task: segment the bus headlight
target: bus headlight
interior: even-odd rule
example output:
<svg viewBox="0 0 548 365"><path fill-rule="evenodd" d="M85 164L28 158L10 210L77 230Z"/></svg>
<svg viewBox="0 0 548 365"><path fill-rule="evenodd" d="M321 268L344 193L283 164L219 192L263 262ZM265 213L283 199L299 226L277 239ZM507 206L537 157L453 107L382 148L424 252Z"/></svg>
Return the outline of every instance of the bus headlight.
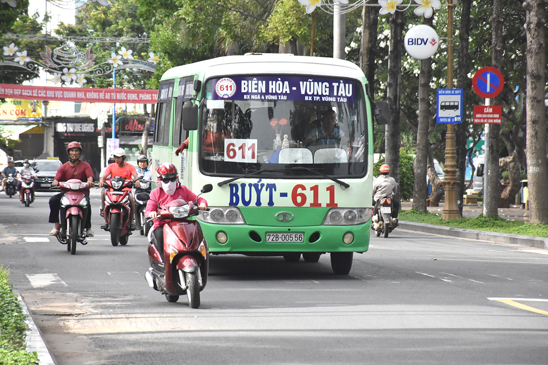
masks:
<svg viewBox="0 0 548 365"><path fill-rule="evenodd" d="M366 223L371 217L371 208L333 208L328 211L322 225L356 225Z"/></svg>
<svg viewBox="0 0 548 365"><path fill-rule="evenodd" d="M210 207L208 211L200 211L198 218L200 221L209 223L218 224L245 224L245 221L239 209L235 207Z"/></svg>

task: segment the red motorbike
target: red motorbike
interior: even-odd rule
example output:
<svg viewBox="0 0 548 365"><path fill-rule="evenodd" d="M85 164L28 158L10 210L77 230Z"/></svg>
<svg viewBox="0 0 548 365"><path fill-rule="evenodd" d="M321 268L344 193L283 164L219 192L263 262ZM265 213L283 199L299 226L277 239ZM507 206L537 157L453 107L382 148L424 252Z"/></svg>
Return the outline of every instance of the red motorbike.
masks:
<svg viewBox="0 0 548 365"><path fill-rule="evenodd" d="M32 202L34 202L35 194L34 184L35 185L34 179L31 175L28 174L21 176L21 185L20 198L21 202L26 206L24 207L29 207Z"/></svg>
<svg viewBox="0 0 548 365"><path fill-rule="evenodd" d="M390 232L391 232L396 228L397 224L397 219L392 217L393 213L393 205L391 197L384 197L379 199L377 203L373 208L373 211L377 210L377 213L373 215L372 220L373 221L372 228L376 233L377 238L382 234L383 238L387 238Z"/></svg>
<svg viewBox="0 0 548 365"><path fill-rule="evenodd" d="M163 261L153 242L154 237L153 230L150 230L148 237L149 239L148 254L151 267L144 275L150 287L164 294L168 302L176 302L180 295L186 294L191 308L198 308L200 304L200 293L205 287L207 282L209 262L209 250L198 221L188 219L199 214L197 202L187 202L181 199L177 199L159 208L157 219L168 220L163 227L164 243L163 241L164 255ZM212 190L212 184L202 187L201 194L206 193ZM140 200L145 199L148 193L138 193Z"/></svg>
<svg viewBox="0 0 548 365"><path fill-rule="evenodd" d="M87 232L85 227L87 215L89 212L88 202L83 191L90 189L90 183L86 182L85 183L78 179L71 179L67 181L59 183L60 187L65 190L64 195L61 199L61 213L61 230L57 237L58 241L63 244L67 244L67 249L73 256L76 252L76 246L79 241L83 245L87 244L86 238Z"/></svg>
<svg viewBox="0 0 548 365"><path fill-rule="evenodd" d="M114 246L120 245L127 245L129 237L132 233L131 228L131 219L130 214L131 208L129 196L133 185L133 181L118 176L106 181L105 206L103 213L107 219L107 224L104 229L110 231L111 243Z"/></svg>

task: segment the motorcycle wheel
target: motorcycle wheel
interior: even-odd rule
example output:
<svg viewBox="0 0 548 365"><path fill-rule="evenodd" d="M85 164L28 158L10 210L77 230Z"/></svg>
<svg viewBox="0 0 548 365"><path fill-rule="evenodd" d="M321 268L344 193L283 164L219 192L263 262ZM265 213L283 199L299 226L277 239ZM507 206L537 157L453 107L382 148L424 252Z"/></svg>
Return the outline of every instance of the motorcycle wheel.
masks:
<svg viewBox="0 0 548 365"><path fill-rule="evenodd" d="M121 227L120 226L120 213L112 213L110 216L110 230L111 242L112 246L117 246L120 240Z"/></svg>
<svg viewBox="0 0 548 365"><path fill-rule="evenodd" d="M190 308L198 308L200 305L200 294L198 278L196 273L186 273L186 281L187 287L186 292Z"/></svg>
<svg viewBox="0 0 548 365"><path fill-rule="evenodd" d="M179 295L171 295L167 293L165 295L167 301L171 303L177 302L179 298Z"/></svg>
<svg viewBox="0 0 548 365"><path fill-rule="evenodd" d="M31 198L29 193L25 193L25 207L29 207L31 202Z"/></svg>
<svg viewBox="0 0 548 365"><path fill-rule="evenodd" d="M123 235L125 236L121 236L119 242L120 240L120 245L124 246L127 245L129 237L128 235Z"/></svg>
<svg viewBox="0 0 548 365"><path fill-rule="evenodd" d="M153 221L147 221L144 226L144 235L147 236L148 236L148 234L150 230L153 225Z"/></svg>
<svg viewBox="0 0 548 365"><path fill-rule="evenodd" d="M135 222L136 226L139 230L140 235L144 235L144 229L142 225L143 220L142 219L142 213L140 210L135 216Z"/></svg>
<svg viewBox="0 0 548 365"><path fill-rule="evenodd" d="M351 269L352 265L353 256L353 252L333 252L330 254L331 260L331 264L333 272L338 275L348 275Z"/></svg>
<svg viewBox="0 0 548 365"><path fill-rule="evenodd" d="M378 229L376 232L375 230L376 237L379 237L381 233L380 229L379 231Z"/></svg>
<svg viewBox="0 0 548 365"><path fill-rule="evenodd" d="M72 215L74 216L71 216L70 226L69 237L68 239L70 247L70 251L72 255L75 255L76 251L77 242L78 234L78 228L79 224L78 220L78 216Z"/></svg>

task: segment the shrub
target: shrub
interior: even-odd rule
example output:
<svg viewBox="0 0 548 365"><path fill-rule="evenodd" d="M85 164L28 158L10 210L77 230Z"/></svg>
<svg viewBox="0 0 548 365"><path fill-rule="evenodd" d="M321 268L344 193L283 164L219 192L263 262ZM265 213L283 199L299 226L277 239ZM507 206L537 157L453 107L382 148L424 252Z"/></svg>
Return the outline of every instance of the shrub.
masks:
<svg viewBox="0 0 548 365"><path fill-rule="evenodd" d="M13 292L8 280L9 271L5 270L0 266L0 364L5 365L27 365L38 364L38 357L36 352L31 353L25 352L26 327L24 314L16 296Z"/></svg>

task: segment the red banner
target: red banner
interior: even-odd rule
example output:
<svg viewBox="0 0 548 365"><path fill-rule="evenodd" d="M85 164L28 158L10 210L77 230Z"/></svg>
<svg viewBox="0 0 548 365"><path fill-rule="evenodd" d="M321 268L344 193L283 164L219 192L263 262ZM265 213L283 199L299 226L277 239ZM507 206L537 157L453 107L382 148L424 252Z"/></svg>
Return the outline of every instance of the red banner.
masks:
<svg viewBox="0 0 548 365"><path fill-rule="evenodd" d="M479 106L475 105L474 108L474 117L473 124L501 124L502 120L502 105L483 106Z"/></svg>
<svg viewBox="0 0 548 365"><path fill-rule="evenodd" d="M45 100L68 101L105 103L123 103L146 104L156 104L158 91L146 89L116 89L94 88L57 87L39 86L33 86L9 84L0 84L0 98L26 99L35 100Z"/></svg>

